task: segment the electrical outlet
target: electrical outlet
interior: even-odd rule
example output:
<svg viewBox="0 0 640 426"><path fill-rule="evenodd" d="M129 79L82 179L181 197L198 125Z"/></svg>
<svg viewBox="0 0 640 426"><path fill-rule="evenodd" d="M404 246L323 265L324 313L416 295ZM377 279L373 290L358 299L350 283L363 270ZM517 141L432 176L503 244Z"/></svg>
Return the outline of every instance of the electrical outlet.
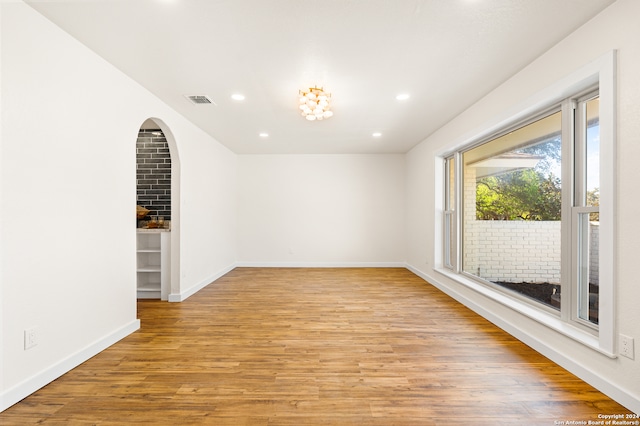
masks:
<svg viewBox="0 0 640 426"><path fill-rule="evenodd" d="M634 338L623 335L620 335L620 340L619 349L620 355L624 356L631 359L634 359Z"/></svg>
<svg viewBox="0 0 640 426"><path fill-rule="evenodd" d="M33 328L26 329L24 332L24 349L26 350L31 348L37 345L38 343L38 332L36 327L31 327Z"/></svg>

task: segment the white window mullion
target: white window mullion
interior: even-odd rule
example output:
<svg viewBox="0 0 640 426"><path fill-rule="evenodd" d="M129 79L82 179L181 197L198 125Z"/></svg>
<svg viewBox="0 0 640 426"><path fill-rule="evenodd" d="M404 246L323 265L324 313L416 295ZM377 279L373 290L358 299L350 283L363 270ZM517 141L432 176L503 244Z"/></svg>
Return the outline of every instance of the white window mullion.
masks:
<svg viewBox="0 0 640 426"><path fill-rule="evenodd" d="M576 108L575 120L574 159L573 187L574 195L571 213L572 245L572 284L571 319L578 324L596 330L599 319L599 291L594 290L599 286L599 272L596 266L592 272L591 250L599 250L596 246L592 247L592 243L596 244L597 240L592 241L591 228L592 215L598 213L600 207L591 205L588 199L589 191L601 187L598 183L590 180L590 175L594 171L589 169L587 161L589 154L599 159L599 147L592 146L591 152L589 146L589 115L592 120L599 120L598 95L595 91L578 100ZM592 129L599 129L599 124L592 124Z"/></svg>
<svg viewBox="0 0 640 426"><path fill-rule="evenodd" d="M463 157L460 151L454 154L454 161L455 165L454 172L455 175L454 180L455 184L454 211L454 237L455 245L454 249L455 255L453 266L454 271L459 274L462 270L462 221L463 207L462 209L463 197L462 193L463 187Z"/></svg>
<svg viewBox="0 0 640 426"><path fill-rule="evenodd" d="M566 100L562 105L562 184L563 188L562 195L561 221L562 225L561 230L561 259L572 259L572 262L565 261L561 262L561 306L560 313L563 321L569 321L571 317L571 307L573 303L574 292L572 290L574 277L573 270L572 243L573 239L572 230L572 209L575 196L573 189L573 184L575 172L575 163L569 159L574 158L575 118L576 103L570 100Z"/></svg>
<svg viewBox="0 0 640 426"><path fill-rule="evenodd" d="M573 275L572 292L573 296L571 305L572 307L572 320L591 329L597 329L597 325L590 321L590 293L589 288L590 278L590 251L591 247L590 234L590 215L594 213L598 213L598 207L574 207L572 210L572 217L573 249L572 263Z"/></svg>
<svg viewBox="0 0 640 426"><path fill-rule="evenodd" d="M444 205L443 226L443 266L448 269L455 270L456 260L456 249L457 245L456 241L455 222L456 224L455 213L455 176L452 181L452 176L455 172L455 161L453 156L444 159L444 174L443 178L445 185L443 205Z"/></svg>
<svg viewBox="0 0 640 426"><path fill-rule="evenodd" d="M586 110L584 102L574 103L574 139L572 140L573 146L573 158L574 168L572 179L573 197L572 206L585 206L584 201L586 198L586 187L585 183L586 179Z"/></svg>

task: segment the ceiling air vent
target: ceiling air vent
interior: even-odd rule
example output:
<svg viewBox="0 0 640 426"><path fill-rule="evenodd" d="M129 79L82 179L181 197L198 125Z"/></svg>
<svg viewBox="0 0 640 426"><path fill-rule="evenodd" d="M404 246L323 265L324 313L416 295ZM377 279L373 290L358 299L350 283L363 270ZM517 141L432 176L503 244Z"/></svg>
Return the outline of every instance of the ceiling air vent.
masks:
<svg viewBox="0 0 640 426"><path fill-rule="evenodd" d="M208 97L204 95L185 95L187 99L189 99L193 104L200 105L207 104L211 104L215 105L215 103Z"/></svg>

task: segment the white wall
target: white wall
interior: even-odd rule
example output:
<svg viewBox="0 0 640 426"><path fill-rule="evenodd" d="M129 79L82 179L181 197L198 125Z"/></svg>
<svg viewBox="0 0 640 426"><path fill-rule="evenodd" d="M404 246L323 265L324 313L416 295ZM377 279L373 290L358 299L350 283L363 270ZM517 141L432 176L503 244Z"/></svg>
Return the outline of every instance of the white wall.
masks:
<svg viewBox="0 0 640 426"><path fill-rule="evenodd" d="M407 187L408 247L407 260L411 268L478 311L487 313L529 343L636 412L640 412L640 355L637 349L640 345L640 289L638 285L637 254L640 250L640 228L637 224L637 213L640 209L640 199L636 196L637 165L640 160L640 52L640 28L637 24L637 18L640 14L640 3L636 0L619 0L610 7L434 134L407 155ZM441 189L434 187L435 167L435 155L449 145L483 129L483 124L491 122L526 99L613 49L618 49L618 149L617 262L615 266L617 278L617 332L634 338L636 343L636 359L619 358L611 359L555 332L550 329L484 297L434 271L433 265L439 255L433 248L437 218L432 201L441 196Z"/></svg>
<svg viewBox="0 0 640 426"><path fill-rule="evenodd" d="M180 152L181 174L180 212L181 254L180 288L178 295L174 286L169 300L175 301L183 300L233 268L237 257L236 213L237 185L237 156L221 145L214 142L198 128L189 128L188 132L174 131Z"/></svg>
<svg viewBox="0 0 640 426"><path fill-rule="evenodd" d="M0 225L0 295L2 338L0 377L0 411L139 327L136 319L135 224L135 140L139 126L149 117L161 118L175 137L180 155L183 202L180 209L183 223L199 222L200 226L185 226L181 233L181 266L181 281L174 289L178 295L187 295L205 279L231 267L235 259L235 156L120 72L21 2L0 3L1 104ZM23 350L23 330L36 326L39 339L37 347Z"/></svg>
<svg viewBox="0 0 640 426"><path fill-rule="evenodd" d="M239 162L238 240L239 244L239 263L245 265L297 265L336 266L359 265L402 265L404 261L404 155L240 155Z"/></svg>
<svg viewBox="0 0 640 426"><path fill-rule="evenodd" d="M3 282L2 278L3 274L2 264L3 254L3 236L2 223L4 223L2 214L3 184L2 164L3 162L2 152L3 140L3 124L4 120L3 107L3 88L2 84L3 78L3 59L2 50L3 34L2 30L3 10L0 6L0 332L0 359L0 395L4 395L4 390L3 386L4 380L4 374L2 366L4 365L4 322L3 303L4 299L3 292ZM0 411L5 408L3 401L4 397L0 397Z"/></svg>

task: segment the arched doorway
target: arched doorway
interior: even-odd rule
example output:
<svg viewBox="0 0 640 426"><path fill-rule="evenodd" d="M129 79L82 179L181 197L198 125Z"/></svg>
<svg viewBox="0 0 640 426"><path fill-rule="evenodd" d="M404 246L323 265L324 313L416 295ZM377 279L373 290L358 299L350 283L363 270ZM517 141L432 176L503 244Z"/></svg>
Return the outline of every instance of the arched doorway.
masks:
<svg viewBox="0 0 640 426"><path fill-rule="evenodd" d="M174 137L167 125L161 119L149 118L142 123L137 137L136 152L137 252L137 297L175 301L179 301L180 285L180 238L180 161Z"/></svg>

